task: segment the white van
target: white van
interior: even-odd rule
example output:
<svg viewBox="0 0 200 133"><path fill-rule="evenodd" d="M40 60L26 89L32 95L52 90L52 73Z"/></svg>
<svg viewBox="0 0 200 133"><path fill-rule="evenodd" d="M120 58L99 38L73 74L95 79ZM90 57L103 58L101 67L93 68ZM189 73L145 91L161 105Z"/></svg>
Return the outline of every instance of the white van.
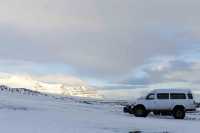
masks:
<svg viewBox="0 0 200 133"><path fill-rule="evenodd" d="M124 108L124 112L128 112L133 114L137 117L145 117L151 112L152 112L156 115L172 115L177 119L184 119L186 110L187 111L192 111L196 110L196 106L194 100L193 101L193 96L190 89L158 89L151 92L144 98L139 99L133 104Z"/></svg>

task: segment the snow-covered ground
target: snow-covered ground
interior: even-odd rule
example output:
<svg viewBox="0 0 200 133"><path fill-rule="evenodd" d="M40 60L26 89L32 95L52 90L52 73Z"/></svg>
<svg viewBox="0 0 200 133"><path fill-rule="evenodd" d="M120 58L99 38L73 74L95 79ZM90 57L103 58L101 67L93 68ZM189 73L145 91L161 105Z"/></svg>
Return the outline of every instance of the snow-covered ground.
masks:
<svg viewBox="0 0 200 133"><path fill-rule="evenodd" d="M137 118L129 114L124 114L120 105L96 103L94 102L81 102L69 98L61 99L53 97L45 96L34 96L19 94L15 94L8 92L0 92L0 118L1 132L4 133L128 133L132 131L142 131L148 133L167 133L165 132L174 133L198 133L200 129L200 113L188 114L185 120L175 120L171 117L156 117L152 115L146 118Z"/></svg>

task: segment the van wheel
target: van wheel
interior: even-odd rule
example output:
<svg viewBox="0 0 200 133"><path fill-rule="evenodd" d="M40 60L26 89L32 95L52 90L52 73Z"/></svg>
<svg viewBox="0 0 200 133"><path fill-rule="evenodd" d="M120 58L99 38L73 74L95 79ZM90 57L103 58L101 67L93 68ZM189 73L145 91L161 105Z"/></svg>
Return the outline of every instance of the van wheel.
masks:
<svg viewBox="0 0 200 133"><path fill-rule="evenodd" d="M148 111L146 111L145 107L141 106L138 106L134 107L133 111L134 109L134 115L137 117L147 117L148 113Z"/></svg>
<svg viewBox="0 0 200 133"><path fill-rule="evenodd" d="M185 117L185 110L182 108L175 108L173 111L173 115L175 119L184 119Z"/></svg>

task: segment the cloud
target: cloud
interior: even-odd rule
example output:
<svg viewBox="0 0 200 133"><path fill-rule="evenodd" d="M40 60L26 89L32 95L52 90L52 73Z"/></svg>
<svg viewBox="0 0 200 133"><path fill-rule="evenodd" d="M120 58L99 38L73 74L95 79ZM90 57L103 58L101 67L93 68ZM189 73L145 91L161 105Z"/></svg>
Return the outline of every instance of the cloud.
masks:
<svg viewBox="0 0 200 133"><path fill-rule="evenodd" d="M64 64L59 64L41 63L37 63L28 61L10 60L0 60L0 79L6 83L8 82L6 80L10 81L10 80L14 82L14 80L16 85L20 80L20 84L23 84L24 81L28 79L48 83L60 84L64 84L70 86L74 85L77 86L87 85L88 83L85 81L81 79L83 79L82 77L77 75L76 71L72 68L71 67Z"/></svg>
<svg viewBox="0 0 200 133"><path fill-rule="evenodd" d="M125 77L135 70L136 71L138 67L143 66L152 58L156 58L160 56L175 57L183 51L190 49L196 49L199 42L198 36L200 32L199 25L200 24L199 9L200 2L194 0L190 1L182 0L175 0L161 1L157 0L149 1L140 1L126 0L122 2L119 0L56 0L58 1L50 0L0 0L0 38L2 46L0 50L0 59L30 62L37 64L45 63L46 64L62 64L62 68L72 67L75 72L82 77L114 82ZM138 78L134 82L146 84L153 82L149 78L152 72L156 81L163 80L159 77L167 72L164 70L178 69L183 66L188 67L186 62L181 60L178 62L164 62L158 66L151 68L159 70L146 70L141 73L147 73L145 80ZM43 70L44 71L49 69L46 65ZM52 66L50 71L55 71ZM19 71L13 68L9 68L15 71ZM20 71L31 71L26 69ZM151 63L155 63L154 59ZM171 69L167 67L173 66ZM129 83L134 81L130 80ZM56 70L60 73L58 69Z"/></svg>
<svg viewBox="0 0 200 133"><path fill-rule="evenodd" d="M0 37L5 44L0 50L0 55L2 59L22 60L36 62L59 63L66 64L72 66L79 71L79 73L96 77L110 77L118 75L122 75L129 72L132 68L137 66L143 63L146 58L164 53L166 54L175 52L170 49L174 49L175 45L160 45L161 41L154 37L154 39L148 34L144 34L142 39L137 33L133 34L125 33L110 33L104 32L102 33L68 33L64 36L49 36L45 38L32 39L28 37L19 36L17 33L8 33L7 37L9 38ZM135 39L132 39L132 35L136 37Z"/></svg>
<svg viewBox="0 0 200 133"><path fill-rule="evenodd" d="M152 87L158 86L161 87L165 86L166 87L178 87L176 86L182 87L186 87L190 86L191 87L195 87L200 86L200 82L199 71L200 62L198 58L199 56L199 52L195 49L190 51L184 52L176 56L169 56L155 57L149 60L146 64L142 65L136 69L124 79L118 82L125 85L128 84L133 86L136 85L142 85L147 88Z"/></svg>
<svg viewBox="0 0 200 133"><path fill-rule="evenodd" d="M16 27L18 30L23 31L27 33L32 32L44 31L61 30L76 30L80 29L83 30L94 31L100 27L101 27L101 22L96 14L94 14L95 10L95 5L93 1L89 0L83 1L85 2L78 0L74 1L68 0L61 0L57 1L51 0L10 0L4 1L6 0L1 0L0 3L0 18L1 16L0 22L3 24L10 25Z"/></svg>

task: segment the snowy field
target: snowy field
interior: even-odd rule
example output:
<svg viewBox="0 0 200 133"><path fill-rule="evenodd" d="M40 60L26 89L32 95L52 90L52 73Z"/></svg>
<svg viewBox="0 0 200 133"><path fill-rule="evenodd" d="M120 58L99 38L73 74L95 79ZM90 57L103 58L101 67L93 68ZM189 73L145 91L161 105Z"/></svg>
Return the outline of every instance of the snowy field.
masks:
<svg viewBox="0 0 200 133"><path fill-rule="evenodd" d="M187 114L186 120L175 120L171 117L156 117L152 115L146 118L137 118L129 114L124 114L120 105L96 103L86 103L75 101L71 99L56 99L52 97L38 96L33 96L18 94L5 93L1 92L0 95L0 118L1 132L4 133L132 133L139 133L135 131L140 131L144 133L199 133L200 127L200 113Z"/></svg>

